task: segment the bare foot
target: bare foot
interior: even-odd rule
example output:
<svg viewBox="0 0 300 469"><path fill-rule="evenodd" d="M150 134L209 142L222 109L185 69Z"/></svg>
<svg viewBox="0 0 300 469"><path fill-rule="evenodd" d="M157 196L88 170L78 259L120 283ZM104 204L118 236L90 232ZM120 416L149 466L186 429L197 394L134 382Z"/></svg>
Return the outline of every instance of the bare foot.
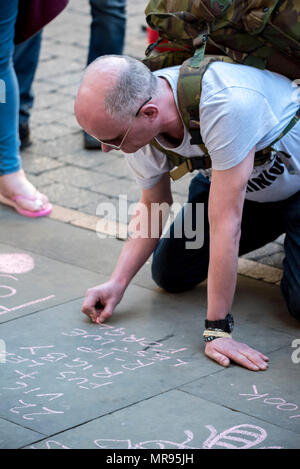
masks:
<svg viewBox="0 0 300 469"><path fill-rule="evenodd" d="M23 170L18 171L7 175L0 176L0 194L4 197L9 200L16 200L12 203L13 207L17 202L18 207L25 210L32 211L40 211L47 208L50 205L47 196L38 192L32 184L27 179Z"/></svg>

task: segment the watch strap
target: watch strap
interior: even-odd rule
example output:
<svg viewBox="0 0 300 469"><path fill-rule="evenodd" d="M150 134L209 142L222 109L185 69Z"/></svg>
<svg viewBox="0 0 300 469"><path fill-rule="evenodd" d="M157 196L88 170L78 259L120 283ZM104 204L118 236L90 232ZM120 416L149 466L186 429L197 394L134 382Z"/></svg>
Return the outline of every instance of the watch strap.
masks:
<svg viewBox="0 0 300 469"><path fill-rule="evenodd" d="M233 320L232 316L229 312L225 318L226 319L211 321L206 319L205 322L205 329L213 329L213 330L217 329L223 331L227 333L230 333L231 331L228 324L229 320Z"/></svg>

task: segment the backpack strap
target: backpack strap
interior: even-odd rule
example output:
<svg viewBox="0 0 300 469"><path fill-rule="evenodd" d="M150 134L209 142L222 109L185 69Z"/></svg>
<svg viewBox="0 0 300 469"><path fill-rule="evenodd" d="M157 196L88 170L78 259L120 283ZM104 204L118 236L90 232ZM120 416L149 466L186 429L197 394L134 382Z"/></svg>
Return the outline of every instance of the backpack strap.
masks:
<svg viewBox="0 0 300 469"><path fill-rule="evenodd" d="M276 143L282 138L297 124L300 119L300 106L295 115L291 120L289 123L277 138L272 142L268 148L263 150L263 151L267 151L268 149L272 150L277 151L272 148L275 143Z"/></svg>
<svg viewBox="0 0 300 469"><path fill-rule="evenodd" d="M272 151L278 153L282 158L282 160L287 169L290 174L297 174L297 173L289 161L291 157L290 155L283 151L279 151L274 148L274 145L281 139L297 124L300 119L300 107L299 107L295 115L291 120L289 123L275 140L266 148L255 154L258 155L262 155L257 158L259 162L259 158L268 156L270 157L266 159L270 159ZM256 158L255 156L255 160L256 162ZM262 164L264 163L260 163L258 164Z"/></svg>
<svg viewBox="0 0 300 469"><path fill-rule="evenodd" d="M179 179L186 174L197 169L207 169L211 168L211 159L207 149L203 142L200 131L200 121L199 108L201 93L203 76L210 64L216 61L223 61L233 63L235 62L227 56L204 56L206 39L203 37L204 42L203 46L196 50L195 55L184 62L181 67L178 81L177 90L178 102L179 110L185 126L191 136L190 145L198 145L204 154L200 156L190 158L179 155L175 152L164 149L155 139L150 143L160 151L164 153L167 157L177 168L169 172L170 177L175 181ZM260 151L255 154L254 166L259 166L265 164L272 157L271 152L276 150L273 146L285 135L289 132L300 119L300 107L296 114L277 138L266 148ZM285 161L291 157L280 151ZM290 164L287 167L290 172Z"/></svg>
<svg viewBox="0 0 300 469"><path fill-rule="evenodd" d="M156 140L152 140L151 144L166 155L167 157L177 168L169 172L170 177L175 181L179 179L189 172L192 172L197 169L207 169L211 168L211 159L207 149L203 142L200 131L200 121L199 108L201 93L202 78L209 65L213 62L218 61L224 61L232 63L234 61L228 57L220 56L204 56L207 35L207 34L197 38L199 44L203 45L196 50L194 56L184 61L180 68L180 71L177 88L177 93L179 110L185 126L191 136L190 145L198 145L204 154L202 156L190 157L190 158L179 155L173 151L164 149Z"/></svg>
<svg viewBox="0 0 300 469"><path fill-rule="evenodd" d="M184 62L181 67L177 87L177 93L179 110L185 126L191 136L190 145L198 145L204 154L200 156L188 158L180 156L174 152L164 150L155 140L154 146L164 152L171 161L178 167L169 173L171 178L176 181L188 172L192 172L196 169L209 169L211 166L211 159L201 137L200 128L200 121L199 108L201 93L202 78L209 65L213 62L220 60L229 62L233 62L230 58L221 56L204 56L206 40L207 36L198 37L199 42L203 43L202 47L198 48L193 56Z"/></svg>
<svg viewBox="0 0 300 469"><path fill-rule="evenodd" d="M170 150L164 148L154 139L150 144L166 155L169 161L171 161L177 168L168 172L172 180L175 181L179 179L189 172L192 172L197 169L209 169L211 166L211 160L208 154L204 154L203 156L190 157L185 157L174 152Z"/></svg>
<svg viewBox="0 0 300 469"><path fill-rule="evenodd" d="M228 57L222 56L212 56L208 55L204 56L206 39L203 36L204 46L196 50L194 56L184 62L181 67L178 81L177 90L178 104L181 116L187 129L192 137L190 141L191 145L199 145L202 151L207 155L208 152L203 142L200 132L200 120L199 109L202 87L202 79L204 74L211 63L218 61L233 63L234 61Z"/></svg>

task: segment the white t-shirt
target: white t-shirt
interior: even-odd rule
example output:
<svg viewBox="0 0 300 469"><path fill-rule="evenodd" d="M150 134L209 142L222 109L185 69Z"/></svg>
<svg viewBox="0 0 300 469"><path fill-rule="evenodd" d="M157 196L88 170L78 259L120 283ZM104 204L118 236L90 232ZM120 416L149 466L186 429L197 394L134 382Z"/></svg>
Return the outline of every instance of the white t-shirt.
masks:
<svg viewBox="0 0 300 469"><path fill-rule="evenodd" d="M200 125L202 139L210 155L213 169L218 170L230 169L242 161L255 145L257 150L265 148L276 139L294 116L300 105L298 88L288 79L275 73L243 65L215 62L209 66L203 77L200 105ZM272 160L261 166L254 167L247 189L246 199L262 202L268 202L286 199L300 190L300 120L275 146L276 150L285 151L292 158L284 159L275 152ZM149 144L134 153L126 155L127 162L134 173L137 181L142 189L149 189L155 185L165 173L172 169L172 164L163 153ZM177 147L167 147L165 142L159 141L160 145L183 156L201 156L203 153L197 145L190 145L190 135L185 127L183 142ZM172 88L177 106L177 83L179 75L179 67L171 67L154 73L168 80ZM212 170L200 171L209 178Z"/></svg>

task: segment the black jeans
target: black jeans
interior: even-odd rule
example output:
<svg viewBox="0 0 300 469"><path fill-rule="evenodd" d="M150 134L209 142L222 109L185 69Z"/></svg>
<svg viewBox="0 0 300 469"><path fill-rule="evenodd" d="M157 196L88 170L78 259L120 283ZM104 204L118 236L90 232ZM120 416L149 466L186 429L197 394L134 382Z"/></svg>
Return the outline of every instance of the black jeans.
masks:
<svg viewBox="0 0 300 469"><path fill-rule="evenodd" d="M286 233L284 246L285 256L283 263L283 276L281 284L281 290L286 302L289 311L295 318L300 319L300 190L295 195L283 201L268 203L261 203L245 200L242 219L239 256L257 249L274 240L282 234ZM190 204L194 229L196 225L196 213L195 208L197 203L204 203L204 242L202 247L198 249L186 249L186 243L187 239L184 235L180 238L174 236L174 222L170 229L168 235L162 238L159 242L153 256L152 271L153 280L162 288L173 293L182 292L190 289L207 278L209 259L209 234L208 211L208 201L210 184L209 180L199 173L190 183L188 200ZM183 210L176 218L180 217L180 223L183 223Z"/></svg>

